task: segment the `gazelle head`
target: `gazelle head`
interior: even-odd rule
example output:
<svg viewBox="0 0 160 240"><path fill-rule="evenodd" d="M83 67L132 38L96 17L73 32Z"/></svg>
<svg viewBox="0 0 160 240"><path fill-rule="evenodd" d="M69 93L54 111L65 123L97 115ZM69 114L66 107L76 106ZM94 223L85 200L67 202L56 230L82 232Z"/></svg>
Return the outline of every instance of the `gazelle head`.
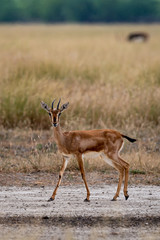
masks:
<svg viewBox="0 0 160 240"><path fill-rule="evenodd" d="M46 110L49 115L51 120L52 126L57 127L59 123L59 119L61 114L64 110L68 108L69 102L68 102L64 104L60 107L60 103L61 99L60 98L56 108L52 108L54 107L55 98L54 101L53 101L50 109L47 105L47 104L42 101L41 100L41 105L44 110Z"/></svg>

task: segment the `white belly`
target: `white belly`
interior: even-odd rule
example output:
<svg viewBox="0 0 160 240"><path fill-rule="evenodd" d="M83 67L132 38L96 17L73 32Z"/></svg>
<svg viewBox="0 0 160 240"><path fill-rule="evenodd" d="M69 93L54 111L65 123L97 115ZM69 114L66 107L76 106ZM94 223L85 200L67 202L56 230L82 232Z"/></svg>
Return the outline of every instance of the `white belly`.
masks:
<svg viewBox="0 0 160 240"><path fill-rule="evenodd" d="M101 154L101 158L108 164L113 167L114 167L113 161L106 156L107 155L102 152Z"/></svg>
<svg viewBox="0 0 160 240"><path fill-rule="evenodd" d="M83 160L84 158L87 159L92 159L100 157L108 164L113 167L114 167L114 165L111 159L108 158L104 152L91 152L83 154Z"/></svg>

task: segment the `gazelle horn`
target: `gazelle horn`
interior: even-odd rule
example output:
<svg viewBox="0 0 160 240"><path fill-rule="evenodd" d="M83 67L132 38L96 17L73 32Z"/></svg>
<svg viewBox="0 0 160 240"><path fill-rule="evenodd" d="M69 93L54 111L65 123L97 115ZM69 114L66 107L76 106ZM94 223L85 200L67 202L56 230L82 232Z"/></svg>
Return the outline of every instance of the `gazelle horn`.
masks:
<svg viewBox="0 0 160 240"><path fill-rule="evenodd" d="M60 98L58 103L57 106L57 111L59 109L59 105L60 105L61 98Z"/></svg>
<svg viewBox="0 0 160 240"><path fill-rule="evenodd" d="M54 106L55 98L54 101L53 100L51 108L53 109L53 104Z"/></svg>

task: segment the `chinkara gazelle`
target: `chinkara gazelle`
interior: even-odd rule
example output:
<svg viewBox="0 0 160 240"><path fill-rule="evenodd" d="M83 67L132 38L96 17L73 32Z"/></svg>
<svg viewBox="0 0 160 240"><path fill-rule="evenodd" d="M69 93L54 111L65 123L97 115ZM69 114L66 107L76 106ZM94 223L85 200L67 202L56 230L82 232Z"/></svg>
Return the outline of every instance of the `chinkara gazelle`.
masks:
<svg viewBox="0 0 160 240"><path fill-rule="evenodd" d="M111 166L118 170L119 174L119 180L117 190L112 200L115 201L119 195L123 178L125 176L124 185L124 194L126 201L129 197L128 192L127 193L128 182L129 168L129 164L122 159L119 154L123 146L123 138L127 138L126 139L131 142L135 142L137 140L122 134L115 130L105 129L74 131L63 132L60 126L60 116L62 112L68 108L69 102L65 103L60 108L60 99L55 109L54 106L55 99L52 103L51 108L48 107L47 104L42 101L41 104L42 108L48 112L53 127L54 137L59 149L62 154L63 158L63 163L61 169L59 173L59 177L58 182L53 193L51 197L48 201L54 201L57 191L62 179L63 174L67 166L67 164L71 156L75 156L77 159L81 173L82 178L84 182L87 192L87 196L85 201L89 201L90 196L90 192L87 183L84 169L83 158L84 155L89 152L98 152L103 159Z"/></svg>

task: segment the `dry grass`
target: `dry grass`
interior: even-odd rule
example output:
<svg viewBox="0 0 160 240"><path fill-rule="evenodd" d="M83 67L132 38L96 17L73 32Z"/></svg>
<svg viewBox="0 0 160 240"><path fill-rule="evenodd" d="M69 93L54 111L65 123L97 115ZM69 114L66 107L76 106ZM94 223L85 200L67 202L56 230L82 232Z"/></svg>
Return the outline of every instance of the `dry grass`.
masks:
<svg viewBox="0 0 160 240"><path fill-rule="evenodd" d="M49 123L48 118L43 111L41 111L39 102L42 99L50 104L53 98L57 98L62 97L62 101L69 101L71 106L67 113L63 117L62 125L66 119L65 125L70 128L96 128L107 127L122 128L133 129L145 126L158 126L160 119L159 115L160 109L160 70L159 66L160 58L159 51L160 33L159 26L92 26L80 26L76 25L58 26L45 26L41 25L25 26L13 25L15 26L0 26L0 49L1 53L0 58L0 99L1 113L0 124L6 127L24 126L38 128L42 127L49 128ZM134 45L125 41L128 32L141 29L148 31L151 37L148 43L134 43ZM72 121L72 125L67 126L67 123Z"/></svg>
<svg viewBox="0 0 160 240"><path fill-rule="evenodd" d="M19 129L9 130L1 129L0 134L0 172L10 173L15 172L58 172L62 164L62 158L61 154L57 152L57 148L54 142L53 135L53 131L43 131L27 129ZM131 173L136 174L160 174L159 150L159 143L156 138L151 138L149 139L143 138L138 140L138 142L132 144L125 140L125 144L121 154L124 159L130 164L130 169ZM104 173L112 168L108 165L100 158L93 158L93 156L86 156L84 161L86 172L94 171L98 171ZM76 160L73 156L73 159L69 163L67 169L70 171L80 171Z"/></svg>
<svg viewBox="0 0 160 240"><path fill-rule="evenodd" d="M137 147L131 151L126 148L124 158L130 162L131 168L149 171L159 171L159 152L154 148L159 149L160 117L160 69L159 65L160 61L160 29L158 25L143 25L91 26L69 25L11 25L0 25L0 125L6 128L23 127L38 129L43 128L50 128L50 123L47 114L40 108L40 100L43 100L50 104L53 98L62 98L62 101L70 101L70 108L62 115L61 124L67 129L114 128L128 135L140 139ZM13 168L13 171L24 171L56 169L59 164L56 166L52 159L57 159L57 154L55 155L54 151L48 154L44 153L39 149L35 155L31 155L27 161L20 156L8 158L10 162L15 161L15 166L19 161L19 167ZM126 38L128 32L139 30L147 31L150 35L150 40L146 43L127 43ZM90 162L86 162L86 167L94 169L98 165ZM12 169L3 162L2 170ZM104 170L104 164L98 164L100 169ZM157 147L152 147L154 141ZM151 148L154 151L150 151L147 147ZM69 167L77 166L73 164ZM145 145L145 148L139 145Z"/></svg>

